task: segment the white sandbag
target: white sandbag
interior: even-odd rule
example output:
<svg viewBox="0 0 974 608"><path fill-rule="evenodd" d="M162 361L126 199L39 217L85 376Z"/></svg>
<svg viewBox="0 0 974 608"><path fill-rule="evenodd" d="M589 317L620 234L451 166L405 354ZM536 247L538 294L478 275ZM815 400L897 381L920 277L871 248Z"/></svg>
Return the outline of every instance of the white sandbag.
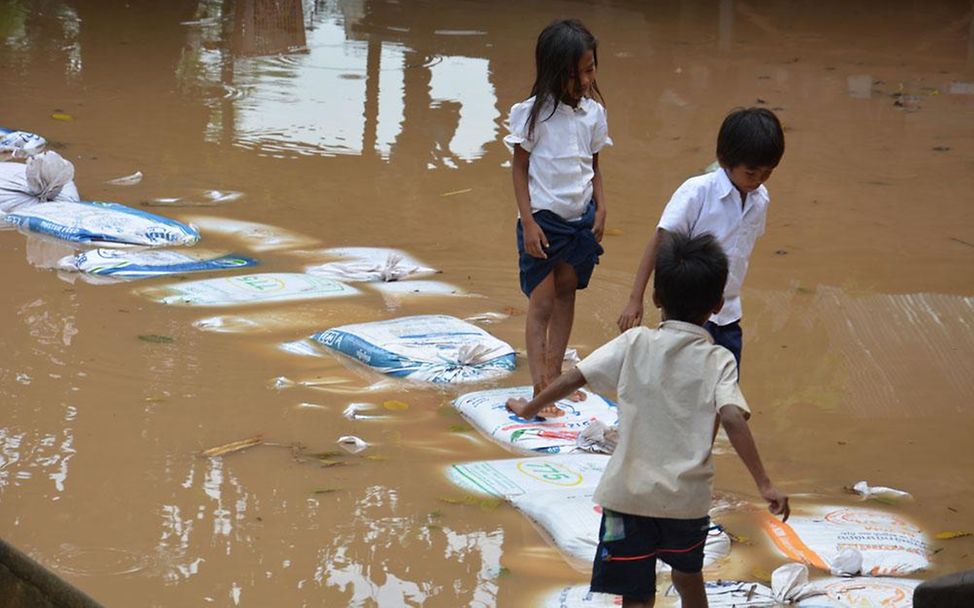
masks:
<svg viewBox="0 0 974 608"><path fill-rule="evenodd" d="M462 487L505 498L540 529L543 533L565 556L572 565L581 569L589 568L595 558L601 517L601 508L593 502L593 494L609 460L609 456L589 454L567 454L554 456L474 462L452 465L448 472L450 479ZM708 538L704 550L704 567L710 566L730 553L730 541L725 532L714 530ZM665 565L660 561L657 569L662 571Z"/></svg>
<svg viewBox="0 0 974 608"><path fill-rule="evenodd" d="M80 198L73 180L74 166L54 152L45 152L35 157L29 158L26 163L9 162L0 164L0 212L7 213L38 204L52 201L67 202L78 202Z"/></svg>
<svg viewBox="0 0 974 608"><path fill-rule="evenodd" d="M442 315L423 315L341 326L314 334L311 339L328 348L353 358L382 373L411 380L435 383L458 383L479 381L497 378L509 373L515 368L515 352L510 345L496 338L480 328L453 317Z"/></svg>
<svg viewBox="0 0 974 608"><path fill-rule="evenodd" d="M388 282L425 277L437 274L438 270L426 266L401 250L375 247L346 247L321 250L321 255L343 259L332 262L305 267L308 273L338 280L354 282Z"/></svg>
<svg viewBox="0 0 974 608"><path fill-rule="evenodd" d="M24 131L16 131L0 128L0 161L5 161L12 158L17 159L22 159L31 157L44 151L47 143L45 139L39 135Z"/></svg>
<svg viewBox="0 0 974 608"><path fill-rule="evenodd" d="M761 583L751 582L714 580L704 582L709 608L768 608L781 606L774 598L771 589ZM682 608L682 603L674 586L670 585L664 595L668 597L676 597L675 608Z"/></svg>
<svg viewBox="0 0 974 608"><path fill-rule="evenodd" d="M57 269L68 272L80 272L101 277L122 280L131 280L178 274L243 268L253 266L259 263L255 259L228 253L196 249L178 250L124 250L99 248L64 257L57 264Z"/></svg>
<svg viewBox="0 0 974 608"><path fill-rule="evenodd" d="M540 608L619 608L621 604L621 597L609 594L592 593L588 584L582 585L572 585L563 587L544 596L539 604Z"/></svg>
<svg viewBox="0 0 974 608"><path fill-rule="evenodd" d="M594 488L554 489L522 494L509 499L513 506L539 527L556 547L575 565L582 568L591 566L596 555L602 510L594 501ZM710 566L730 554L730 539L722 530L714 529L708 536L704 548L704 568ZM657 560L657 571L664 571L670 568L661 560Z"/></svg>
<svg viewBox="0 0 974 608"><path fill-rule="evenodd" d="M436 296L461 296L466 294L461 288L445 282L428 280L405 280L390 282L371 282L367 285L373 289L388 297L400 298L406 296L419 296L423 295Z"/></svg>
<svg viewBox="0 0 974 608"><path fill-rule="evenodd" d="M870 608L874 607L891 608L912 608L914 589L923 581L914 579L882 577L857 577L855 578L831 578L819 579L812 581L825 595L799 601L797 605L801 608Z"/></svg>
<svg viewBox="0 0 974 608"><path fill-rule="evenodd" d="M512 450L526 452L540 452L554 454L578 451L577 439L579 435L593 419L612 425L618 421L617 409L614 404L598 395L583 389L587 399L576 402L564 398L555 405L564 412L563 416L545 420L540 418L529 420L518 417L505 406L508 398L531 398L533 390L530 385L486 390L464 394L453 401L453 406L480 432Z"/></svg>
<svg viewBox="0 0 974 608"><path fill-rule="evenodd" d="M825 594L818 587L809 582L809 572L806 564L793 562L782 565L772 572L771 587L774 598L781 603L796 603L801 600Z"/></svg>
<svg viewBox="0 0 974 608"><path fill-rule="evenodd" d="M768 514L762 513L762 528L782 554L796 562L805 563L827 572L842 550L848 548L857 549L862 555L862 573L871 576L903 576L929 567L929 549L924 535L920 529L902 517L881 511L858 507L831 506L805 507L799 512L793 512L786 524Z"/></svg>
<svg viewBox="0 0 974 608"><path fill-rule="evenodd" d="M297 273L261 273L185 282L135 289L135 293L164 304L198 306L224 306L343 297L359 293L356 289L339 282Z"/></svg>
<svg viewBox="0 0 974 608"><path fill-rule="evenodd" d="M187 218L191 222L207 233L220 234L236 240L255 252L271 251L310 246L319 242L315 238L271 225L219 217L198 215Z"/></svg>
<svg viewBox="0 0 974 608"><path fill-rule="evenodd" d="M68 202L53 201L40 204L20 207L4 216L3 220L23 232L41 234L80 244L107 247L128 247L132 246L151 247L186 246L195 244L200 238L196 228L178 221L110 202Z"/></svg>
<svg viewBox="0 0 974 608"><path fill-rule="evenodd" d="M468 490L508 498L532 492L561 488L576 490L587 488L594 491L605 470L609 457L602 455L578 453L564 455L476 461L451 465L447 470L447 475L452 482Z"/></svg>

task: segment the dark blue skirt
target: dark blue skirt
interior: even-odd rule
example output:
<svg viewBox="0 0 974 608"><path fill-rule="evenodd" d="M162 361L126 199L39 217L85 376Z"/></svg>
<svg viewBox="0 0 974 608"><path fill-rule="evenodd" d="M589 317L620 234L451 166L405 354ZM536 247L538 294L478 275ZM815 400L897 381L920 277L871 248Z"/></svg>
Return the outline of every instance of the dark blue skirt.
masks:
<svg viewBox="0 0 974 608"><path fill-rule="evenodd" d="M592 200L580 220L570 222L563 219L554 212L544 210L533 213L533 218L544 232L550 245L546 248L547 259L533 257L525 251L523 239L523 228L519 218L516 227L517 244L519 255L520 281L522 292L529 297L534 288L543 281L559 262L570 264L574 269L578 280L577 289L583 289L587 287L594 268L604 250L597 241L593 232L596 205Z"/></svg>

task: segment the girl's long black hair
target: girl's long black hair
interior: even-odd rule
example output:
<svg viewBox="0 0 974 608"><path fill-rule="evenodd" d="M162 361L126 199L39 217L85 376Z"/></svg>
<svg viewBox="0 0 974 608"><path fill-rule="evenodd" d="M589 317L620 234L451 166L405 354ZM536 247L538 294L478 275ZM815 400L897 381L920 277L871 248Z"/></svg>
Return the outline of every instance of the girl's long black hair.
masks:
<svg viewBox="0 0 974 608"><path fill-rule="evenodd" d="M551 113L542 120L546 120L553 115L564 94L573 84L582 55L590 49L593 53L595 65L598 66L597 51L598 40L578 19L566 19L553 22L540 33L536 45L536 78L530 94L535 100L527 121L528 138L532 136L542 108L551 101ZM594 80L590 86L604 106L604 100Z"/></svg>

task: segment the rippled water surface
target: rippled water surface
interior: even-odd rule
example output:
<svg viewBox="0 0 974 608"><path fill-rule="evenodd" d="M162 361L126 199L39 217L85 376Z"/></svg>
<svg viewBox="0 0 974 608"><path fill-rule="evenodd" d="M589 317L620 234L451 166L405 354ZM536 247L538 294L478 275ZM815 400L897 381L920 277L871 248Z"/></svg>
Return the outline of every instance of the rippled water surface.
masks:
<svg viewBox="0 0 974 608"><path fill-rule="evenodd" d="M206 249L230 250L259 258L263 272L297 272L328 259L323 249L350 246L393 246L444 272L436 277L469 293L467 297L382 295L372 289L343 299L207 308L164 306L133 292L133 285L72 282L47 268L67 250L11 231L0 232L3 328L0 357L0 535L107 606L529 606L554 589L587 581L510 506L468 500L443 474L449 463L509 457L509 453L470 429L449 404L458 391L387 381L333 357L305 357L280 348L330 326L415 314L488 315L482 327L522 350L525 301L518 288L513 232L515 217L504 123L509 108L531 89L535 35L554 17L577 15L600 37L599 85L606 96L613 147L601 154L609 209L606 252L588 290L580 293L571 345L584 355L611 337L642 248L672 190L713 161L716 129L730 107L746 105L773 107L786 127L787 151L769 186L773 201L744 292L746 345L742 385L755 413L751 424L773 478L801 505L849 501L842 488L862 479L911 491L917 500L894 508L928 532L973 530L974 380L974 30L970 2L509 2L176 0L127 2L0 0L0 126L38 132L76 166L76 183L85 199L115 201L199 224ZM974 542L970 537L934 542L932 575L974 567ZM720 576L752 578L782 562L769 547L744 547ZM749 478L732 454L717 457L719 490L754 497ZM212 458L202 451L250 437L256 446ZM362 437L371 447L354 455L335 444L344 434ZM522 357L514 374L496 385L528 383ZM373 404L358 419L342 416L351 402ZM138 171L144 178L132 186L106 183ZM180 282L155 278L139 288Z"/></svg>

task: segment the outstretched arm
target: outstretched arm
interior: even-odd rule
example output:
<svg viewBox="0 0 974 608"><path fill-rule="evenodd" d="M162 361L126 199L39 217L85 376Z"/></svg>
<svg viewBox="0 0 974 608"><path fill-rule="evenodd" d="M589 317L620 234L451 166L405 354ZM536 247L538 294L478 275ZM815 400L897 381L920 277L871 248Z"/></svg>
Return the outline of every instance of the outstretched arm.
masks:
<svg viewBox="0 0 974 608"><path fill-rule="evenodd" d="M507 401L507 407L521 418L529 419L533 418L546 406L566 397L586 384L586 380L577 367L573 367L570 371L559 376L530 401L520 398L512 398Z"/></svg>
<svg viewBox="0 0 974 608"><path fill-rule="evenodd" d="M749 471L757 486L762 496L769 504L769 511L776 515L781 515L784 522L788 519L790 512L787 496L776 489L766 474L755 444L742 410L734 405L726 405L720 409L719 414L721 423L726 431L732 445Z"/></svg>
<svg viewBox="0 0 974 608"><path fill-rule="evenodd" d="M545 249L550 245L542 229L535 221L532 214L528 182L528 174L530 158L530 153L523 149L519 144L515 144L512 165L512 173L515 196L521 219L525 251L533 257L546 259L547 255Z"/></svg>
<svg viewBox="0 0 974 608"><path fill-rule="evenodd" d="M659 244L666 232L658 228L651 236L644 252L634 280L628 303L616 322L621 333L642 323L643 312L643 302L646 288L655 266Z"/></svg>

